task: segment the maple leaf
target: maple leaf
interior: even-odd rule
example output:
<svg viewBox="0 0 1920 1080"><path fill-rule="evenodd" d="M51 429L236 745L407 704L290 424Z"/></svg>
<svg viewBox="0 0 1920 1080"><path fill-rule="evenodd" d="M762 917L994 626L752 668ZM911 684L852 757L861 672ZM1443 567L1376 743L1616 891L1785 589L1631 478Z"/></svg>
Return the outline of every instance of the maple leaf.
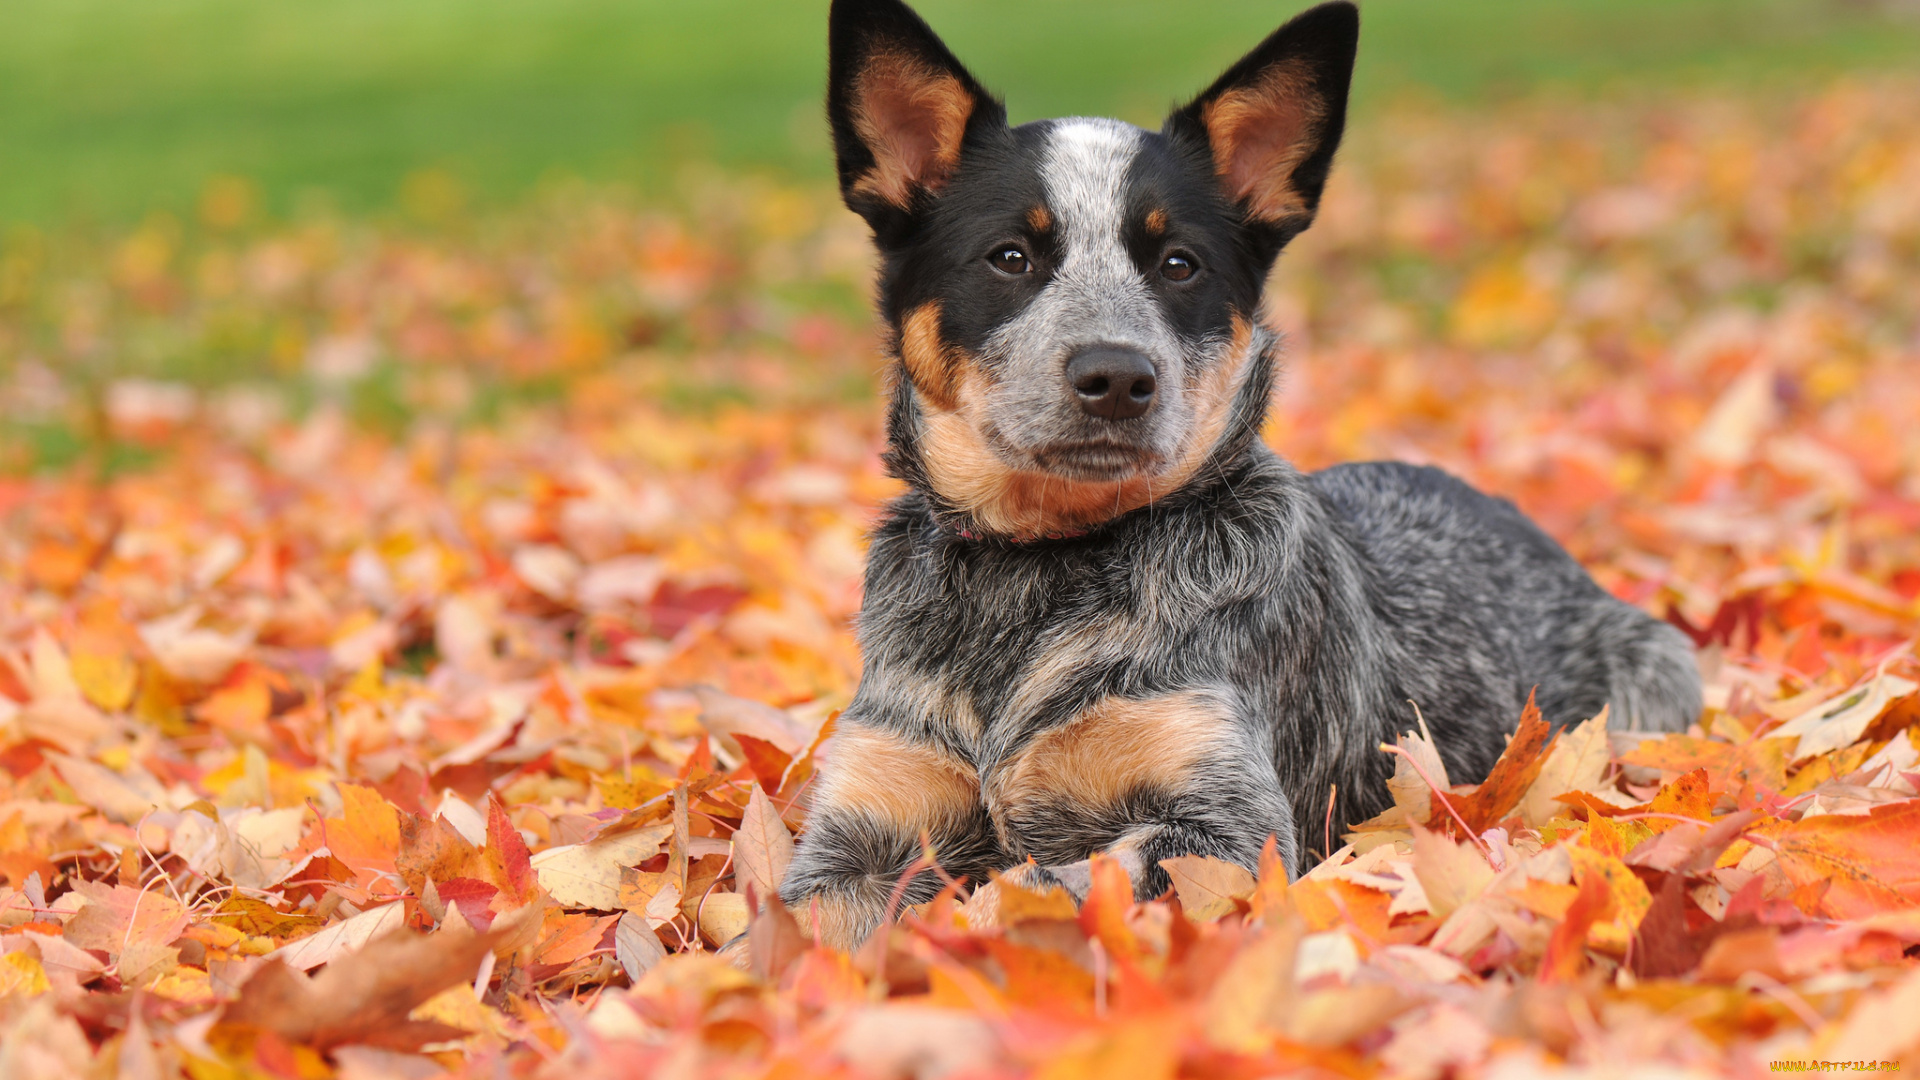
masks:
<svg viewBox="0 0 1920 1080"><path fill-rule="evenodd" d="M541 886L557 902L567 907L614 911L621 906L620 889L623 871L651 858L672 835L673 827L670 822L659 822L634 830L602 835L587 843L549 848L531 857L529 862Z"/></svg>
<svg viewBox="0 0 1920 1080"><path fill-rule="evenodd" d="M793 763L793 757L770 742L742 733L735 733L732 737L740 747L750 770L761 787L772 792L780 791L787 772Z"/></svg>
<svg viewBox="0 0 1920 1080"><path fill-rule="evenodd" d="M1878 806L1862 816L1822 815L1790 824L1775 837L1775 850L1780 866L1791 882L1800 886L1825 885L1821 908L1836 918L1857 918L1920 903L1920 800L1909 800Z"/></svg>
<svg viewBox="0 0 1920 1080"><path fill-rule="evenodd" d="M309 841L312 846L324 845L335 858L352 868L363 887L380 880L382 875L395 872L395 862L400 846L400 819L398 810L373 788L356 784L338 784L337 788L343 805L341 817L321 820Z"/></svg>
<svg viewBox="0 0 1920 1080"><path fill-rule="evenodd" d="M1597 716L1577 726L1556 741L1518 807L1522 818L1534 826L1544 825L1563 810L1558 798L1571 791L1592 789L1600 785L1610 762L1611 751L1608 736L1608 710L1604 708Z"/></svg>
<svg viewBox="0 0 1920 1080"><path fill-rule="evenodd" d="M489 801L486 829L485 863L489 871L489 878L506 894L519 903L531 902L539 887L538 879L533 870L530 852L524 840L508 818L504 806L495 798Z"/></svg>
<svg viewBox="0 0 1920 1080"><path fill-rule="evenodd" d="M409 889L417 895L424 892L428 881L443 881L458 877L472 877L480 866L479 851L455 828L439 816L428 818L413 814L402 814L397 818L398 842L394 857L395 870Z"/></svg>
<svg viewBox="0 0 1920 1080"><path fill-rule="evenodd" d="M372 940L403 926L405 921L404 904L392 903L369 908L299 939L271 954L294 971L307 971L363 948Z"/></svg>
<svg viewBox="0 0 1920 1080"><path fill-rule="evenodd" d="M1544 722L1531 691L1516 731L1484 782L1465 795L1450 797L1468 830L1476 834L1496 824L1512 812L1533 785L1545 764L1544 754L1557 738L1550 725ZM1453 828L1449 821L1443 828Z"/></svg>
<svg viewBox="0 0 1920 1080"><path fill-rule="evenodd" d="M1413 850L1413 866L1429 908L1435 916L1445 918L1477 896L1494 878L1495 871L1471 844L1455 843L1446 833L1430 833L1422 830L1417 832Z"/></svg>

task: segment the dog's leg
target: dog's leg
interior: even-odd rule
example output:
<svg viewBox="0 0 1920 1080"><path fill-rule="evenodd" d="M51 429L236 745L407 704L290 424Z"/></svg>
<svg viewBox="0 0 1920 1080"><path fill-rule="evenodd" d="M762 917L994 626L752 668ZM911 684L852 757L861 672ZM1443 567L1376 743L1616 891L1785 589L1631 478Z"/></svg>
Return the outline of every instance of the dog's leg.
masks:
<svg viewBox="0 0 1920 1080"><path fill-rule="evenodd" d="M1271 835L1290 874L1298 859L1291 804L1282 790L1257 722L1245 717L1229 694L1184 691L1149 699L1106 699L1067 725L1044 734L990 784L990 803L1001 807L1009 827L1041 865L1027 872L1034 885L1056 883L1083 897L1087 882L1083 860L1091 851L1104 851L1126 866L1140 900L1163 894L1170 881L1159 860L1178 855L1209 855L1257 871L1262 848Z"/></svg>
<svg viewBox="0 0 1920 1080"><path fill-rule="evenodd" d="M827 944L848 950L858 946L888 915L935 896L944 881L929 866L914 867L929 849L947 875L981 881L999 860L998 846L980 799L974 768L933 745L843 716L831 757L815 791L807 827L781 890L782 901Z"/></svg>

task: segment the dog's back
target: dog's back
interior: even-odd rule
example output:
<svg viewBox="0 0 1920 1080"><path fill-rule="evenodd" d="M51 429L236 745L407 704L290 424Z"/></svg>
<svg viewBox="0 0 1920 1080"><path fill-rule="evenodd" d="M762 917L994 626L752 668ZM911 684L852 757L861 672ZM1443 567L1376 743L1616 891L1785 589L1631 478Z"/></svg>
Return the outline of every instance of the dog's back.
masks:
<svg viewBox="0 0 1920 1080"><path fill-rule="evenodd" d="M1506 500L1487 496L1439 469L1391 462L1344 464L1310 475L1311 485L1332 507L1367 568L1380 618L1405 664L1401 688L1431 721L1448 768L1459 776L1481 776L1503 748L1500 732L1509 727L1532 691L1547 721L1559 725L1585 720L1609 705L1614 729L1681 730L1698 714L1702 702L1690 646L1684 635L1609 595L1556 543Z"/></svg>

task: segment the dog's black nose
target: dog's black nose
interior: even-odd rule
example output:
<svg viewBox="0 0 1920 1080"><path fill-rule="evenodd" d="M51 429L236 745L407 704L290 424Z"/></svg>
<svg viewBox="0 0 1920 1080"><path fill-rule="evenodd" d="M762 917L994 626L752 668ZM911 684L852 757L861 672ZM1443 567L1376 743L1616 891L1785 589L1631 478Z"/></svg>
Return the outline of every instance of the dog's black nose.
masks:
<svg viewBox="0 0 1920 1080"><path fill-rule="evenodd" d="M1066 368L1067 378L1074 390L1084 411L1090 415L1112 420L1134 418L1145 414L1151 406L1156 392L1156 379L1153 364L1144 354L1132 349L1109 346L1101 346L1083 350L1071 357Z"/></svg>

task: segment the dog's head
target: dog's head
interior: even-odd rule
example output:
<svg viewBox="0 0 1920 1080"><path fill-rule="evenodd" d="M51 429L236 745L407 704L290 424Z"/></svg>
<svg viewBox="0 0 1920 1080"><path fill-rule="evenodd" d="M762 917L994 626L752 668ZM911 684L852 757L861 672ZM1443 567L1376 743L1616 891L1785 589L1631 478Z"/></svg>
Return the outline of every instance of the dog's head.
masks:
<svg viewBox="0 0 1920 1080"><path fill-rule="evenodd" d="M1003 106L979 85L920 18L898 0L834 0L830 22L829 109L843 197L870 225L884 261L879 300L898 347L890 428L892 466L973 531L1018 537L1081 531L1181 488L1221 448L1255 436L1271 389L1270 339L1257 323L1263 283L1280 249L1312 221L1341 134L1358 32L1358 10L1343 1L1312 8L1276 31L1155 133L1112 120L1073 118L1009 127Z"/></svg>

